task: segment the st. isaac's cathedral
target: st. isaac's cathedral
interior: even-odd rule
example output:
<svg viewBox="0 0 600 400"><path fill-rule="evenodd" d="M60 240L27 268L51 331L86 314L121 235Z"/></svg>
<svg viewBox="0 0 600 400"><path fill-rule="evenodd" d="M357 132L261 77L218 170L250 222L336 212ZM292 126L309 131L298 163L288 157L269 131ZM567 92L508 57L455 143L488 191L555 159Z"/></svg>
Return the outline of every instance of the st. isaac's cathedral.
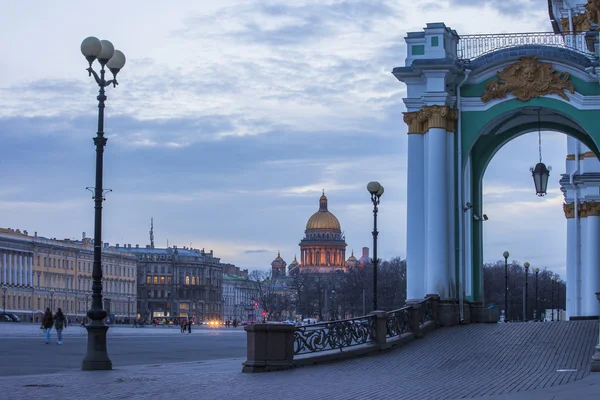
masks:
<svg viewBox="0 0 600 400"><path fill-rule="evenodd" d="M364 264L369 262L369 249L364 246L362 256L359 260L352 254L346 261L346 246L345 237L341 229L340 223L336 216L328 210L328 200L323 191L322 195L319 200L319 209L307 221L304 238L300 242L300 263L295 255L292 263L288 267L289 276L304 271L323 273L331 273L339 270L344 271L348 268ZM273 276L286 276L286 264L279 252L276 259L271 263Z"/></svg>

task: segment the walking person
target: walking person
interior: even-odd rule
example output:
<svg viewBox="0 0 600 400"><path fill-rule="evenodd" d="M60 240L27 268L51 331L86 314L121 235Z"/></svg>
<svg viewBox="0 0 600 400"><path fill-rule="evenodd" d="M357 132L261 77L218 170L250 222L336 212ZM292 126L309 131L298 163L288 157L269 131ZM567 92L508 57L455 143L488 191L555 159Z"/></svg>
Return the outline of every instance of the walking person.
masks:
<svg viewBox="0 0 600 400"><path fill-rule="evenodd" d="M192 332L191 331L192 321L190 320L188 321L187 322L188 334Z"/></svg>
<svg viewBox="0 0 600 400"><path fill-rule="evenodd" d="M45 343L49 345L50 338L50 334L54 321L50 308L46 308L46 310L42 319L42 327L45 331Z"/></svg>
<svg viewBox="0 0 600 400"><path fill-rule="evenodd" d="M54 325L57 332L57 341L58 345L62 345L62 331L66 326L66 319L60 307L54 317Z"/></svg>

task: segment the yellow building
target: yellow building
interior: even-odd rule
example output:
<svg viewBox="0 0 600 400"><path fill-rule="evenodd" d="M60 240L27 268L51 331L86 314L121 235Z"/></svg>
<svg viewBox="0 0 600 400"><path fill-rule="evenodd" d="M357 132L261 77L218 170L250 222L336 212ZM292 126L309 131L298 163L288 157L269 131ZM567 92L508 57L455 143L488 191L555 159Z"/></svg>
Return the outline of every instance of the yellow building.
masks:
<svg viewBox="0 0 600 400"><path fill-rule="evenodd" d="M26 231L0 228L0 272L2 303L3 310L16 314L28 322L42 313L49 306L54 312L60 307L66 315L72 318L82 318L90 307L91 297L93 258L93 241L85 236L80 240L59 240L40 237L36 233L32 236ZM102 248L103 292L104 307L109 315L113 314L118 321L136 315L136 257L110 249L106 243Z"/></svg>

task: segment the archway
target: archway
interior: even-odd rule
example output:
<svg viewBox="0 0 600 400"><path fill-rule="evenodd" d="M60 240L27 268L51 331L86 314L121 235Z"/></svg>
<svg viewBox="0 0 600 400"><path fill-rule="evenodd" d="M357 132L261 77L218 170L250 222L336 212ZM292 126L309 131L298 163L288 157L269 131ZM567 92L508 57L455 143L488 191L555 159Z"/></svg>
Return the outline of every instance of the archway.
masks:
<svg viewBox="0 0 600 400"><path fill-rule="evenodd" d="M436 294L447 301L448 324L465 318L465 302L470 310L482 306L483 297L482 274L483 263L481 222L473 217L482 215L482 180L487 165L500 148L516 137L537 130L561 132L578 140L584 147L583 154L593 154L598 171L580 171L580 150L577 151L577 180L583 182L597 172L600 187L600 166L598 162L600 137L596 122L600 120L600 76L595 73L594 54L585 54L585 50L536 45L505 47L468 60L459 58L460 36L443 24L429 24L423 31L407 35L408 54L406 66L393 69L394 76L407 85L405 121L408 127L407 265L408 299L419 299L428 294ZM587 285L571 285L571 296L585 298L585 305L571 311L571 315L600 314L593 291L600 291L600 251L589 251L578 267ZM566 188L566 208L592 209L585 228L600 245L600 190L597 197L577 194L574 206L572 188ZM575 268L567 261L567 268Z"/></svg>

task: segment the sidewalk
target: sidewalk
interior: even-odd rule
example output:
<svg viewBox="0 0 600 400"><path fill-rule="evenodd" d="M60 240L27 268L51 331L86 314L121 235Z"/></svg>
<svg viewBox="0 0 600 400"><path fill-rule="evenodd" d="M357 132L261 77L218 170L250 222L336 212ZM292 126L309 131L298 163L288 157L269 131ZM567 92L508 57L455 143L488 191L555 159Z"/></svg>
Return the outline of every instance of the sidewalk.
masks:
<svg viewBox="0 0 600 400"><path fill-rule="evenodd" d="M181 396L214 400L231 398L308 399L314 398L341 399L451 400L464 398L498 400L574 400L600 399L600 373L590 374L589 363L597 337L597 322L579 321L572 322L472 325L440 329L404 347L371 356L334 363L261 374L241 374L242 359L229 359L179 364L150 365L131 367L117 366L111 371L86 372L78 370L49 375L0 377L3 390L12 399L167 399Z"/></svg>

